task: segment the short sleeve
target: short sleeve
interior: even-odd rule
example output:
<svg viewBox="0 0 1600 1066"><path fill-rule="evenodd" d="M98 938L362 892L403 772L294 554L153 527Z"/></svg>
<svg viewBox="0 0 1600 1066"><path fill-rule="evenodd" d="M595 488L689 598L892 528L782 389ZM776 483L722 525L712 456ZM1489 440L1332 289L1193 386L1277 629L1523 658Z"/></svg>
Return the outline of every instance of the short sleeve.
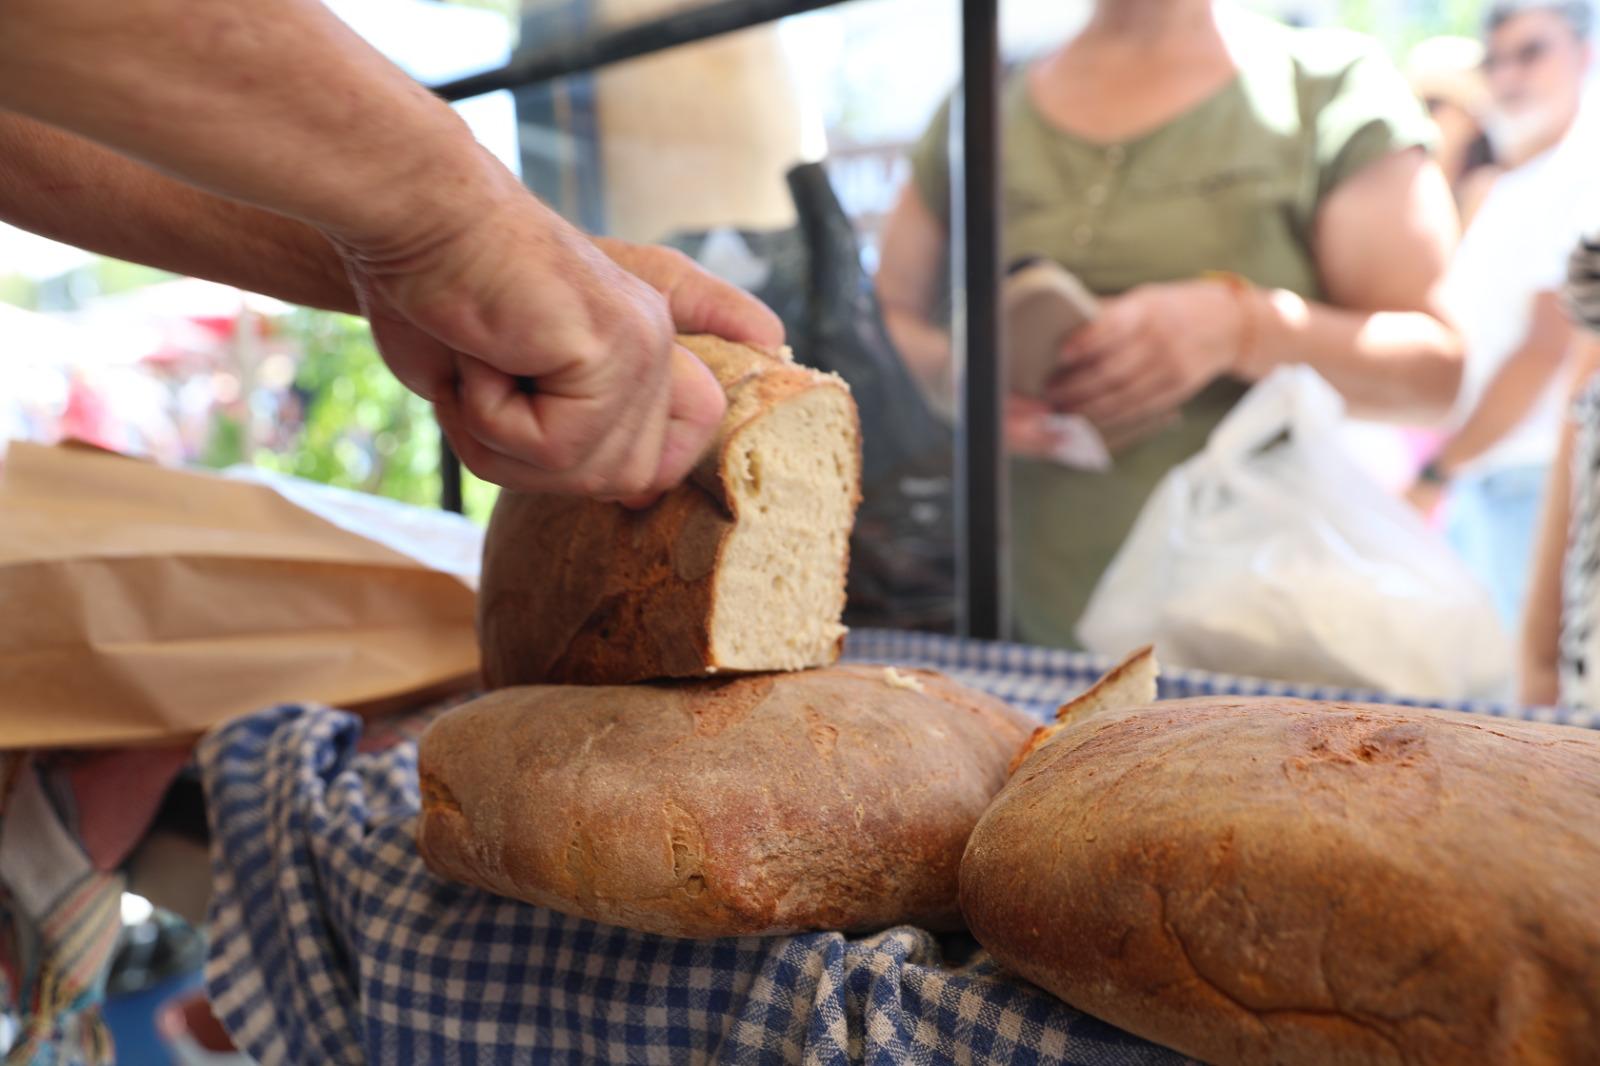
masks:
<svg viewBox="0 0 1600 1066"><path fill-rule="evenodd" d="M934 215L948 226L950 211L949 127L952 97L947 97L937 110L926 128L911 149L910 158L912 181L925 205Z"/></svg>
<svg viewBox="0 0 1600 1066"><path fill-rule="evenodd" d="M1365 43L1329 75L1324 98L1314 120L1319 193L1322 197L1368 165L1389 154L1417 146L1433 151L1437 129L1399 71L1376 47Z"/></svg>

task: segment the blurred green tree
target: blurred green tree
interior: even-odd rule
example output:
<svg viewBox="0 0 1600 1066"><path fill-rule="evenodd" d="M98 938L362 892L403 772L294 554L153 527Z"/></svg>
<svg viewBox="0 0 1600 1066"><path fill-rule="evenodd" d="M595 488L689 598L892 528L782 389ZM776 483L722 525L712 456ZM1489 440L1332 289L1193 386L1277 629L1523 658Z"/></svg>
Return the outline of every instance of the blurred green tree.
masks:
<svg viewBox="0 0 1600 1066"><path fill-rule="evenodd" d="M1396 59L1401 59L1418 41L1441 35L1477 36L1481 32L1483 15L1489 0L1411 0L1405 3L1394 3L1390 0L1339 0L1337 25L1377 37Z"/></svg>
<svg viewBox="0 0 1600 1066"><path fill-rule="evenodd" d="M367 492L425 506L437 506L440 498L440 436L428 404L400 384L381 360L364 320L350 316L299 309L280 323L303 351L294 383L294 395L301 408L299 427L285 447L258 449L250 459L254 464L320 482ZM480 522L486 519L498 489L469 476L463 490L467 513ZM218 430L225 436L228 430L219 422Z"/></svg>

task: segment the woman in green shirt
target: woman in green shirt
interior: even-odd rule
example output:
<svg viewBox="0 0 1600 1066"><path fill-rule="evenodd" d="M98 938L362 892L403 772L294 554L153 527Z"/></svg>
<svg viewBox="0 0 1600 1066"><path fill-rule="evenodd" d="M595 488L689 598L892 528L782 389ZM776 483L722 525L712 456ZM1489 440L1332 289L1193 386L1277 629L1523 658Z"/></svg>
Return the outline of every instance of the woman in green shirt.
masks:
<svg viewBox="0 0 1600 1066"><path fill-rule="evenodd" d="M1307 363L1321 372L1359 413L1420 421L1446 413L1460 380L1460 341L1440 315L1435 292L1458 235L1449 185L1427 153L1433 129L1397 71L1364 38L1341 31L1297 30L1203 0L1099 0L1084 32L1012 77L1003 97L1003 254L1007 262L1040 255L1061 263L1104 299L1100 318L1067 341L1046 402L1011 396L1006 434L1012 453L1012 580L1018 636L1030 642L1073 647L1073 631L1091 593L1162 474L1195 452L1247 385L1280 364ZM888 323L905 359L933 391L950 378L950 344L940 320L947 276L949 104L944 105L913 154L913 174L886 226L877 285ZM1099 427L1117 455L1109 474L1074 471L1042 458L1051 443L1045 417L1054 412L1083 414Z"/></svg>

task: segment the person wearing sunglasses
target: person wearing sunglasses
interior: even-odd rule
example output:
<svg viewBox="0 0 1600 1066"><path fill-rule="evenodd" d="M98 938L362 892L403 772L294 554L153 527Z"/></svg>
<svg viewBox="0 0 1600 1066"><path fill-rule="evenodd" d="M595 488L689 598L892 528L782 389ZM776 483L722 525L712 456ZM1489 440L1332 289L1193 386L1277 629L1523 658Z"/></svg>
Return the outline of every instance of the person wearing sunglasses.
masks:
<svg viewBox="0 0 1600 1066"><path fill-rule="evenodd" d="M1590 58L1590 10L1586 2L1523 2L1498 2L1488 13L1483 65L1491 97L1484 126L1502 170L1488 190L1443 282L1443 300L1466 342L1466 366L1452 430L1410 491L1412 501L1429 513L1443 501L1445 533L1471 569L1486 583L1509 630L1517 627L1527 585L1528 565L1546 479L1557 445L1563 399L1560 381L1576 332L1559 299L1569 249L1600 217L1600 141L1582 120L1581 105Z"/></svg>
<svg viewBox="0 0 1600 1066"><path fill-rule="evenodd" d="M1499 171L1483 125L1490 97L1483 67L1485 48L1480 40L1463 36L1437 36L1420 41L1408 51L1404 66L1405 76L1440 132L1435 155L1454 192L1464 229L1470 221Z"/></svg>

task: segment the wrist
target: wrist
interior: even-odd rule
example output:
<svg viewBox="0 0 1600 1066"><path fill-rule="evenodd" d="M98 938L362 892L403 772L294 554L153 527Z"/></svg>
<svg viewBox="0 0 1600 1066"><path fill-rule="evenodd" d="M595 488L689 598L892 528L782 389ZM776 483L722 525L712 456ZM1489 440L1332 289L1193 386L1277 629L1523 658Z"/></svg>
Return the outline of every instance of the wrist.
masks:
<svg viewBox="0 0 1600 1066"><path fill-rule="evenodd" d="M527 193L514 176L474 139L465 124L441 104L446 114L400 158L390 157L346 186L356 192L346 202L332 205L313 223L342 250L368 263L403 264L454 238Z"/></svg>
<svg viewBox="0 0 1600 1066"><path fill-rule="evenodd" d="M1232 335L1229 341L1229 354L1224 363L1223 372L1237 376L1243 375L1245 366L1249 366L1259 342L1260 323L1256 288L1243 276L1231 271L1209 271L1204 277L1221 290L1232 307L1234 320Z"/></svg>
<svg viewBox="0 0 1600 1066"><path fill-rule="evenodd" d="M1257 316L1257 332L1255 346L1248 359L1242 361L1236 372L1238 377L1251 382L1263 379L1280 366L1297 360L1283 354L1304 351L1302 336L1310 317L1310 307L1303 298L1289 290L1258 288L1253 290L1252 297Z"/></svg>
<svg viewBox="0 0 1600 1066"><path fill-rule="evenodd" d="M1445 487L1449 485L1453 476L1453 472L1449 470L1441 457L1436 456L1425 464L1419 471L1417 475L1417 481L1423 484Z"/></svg>

